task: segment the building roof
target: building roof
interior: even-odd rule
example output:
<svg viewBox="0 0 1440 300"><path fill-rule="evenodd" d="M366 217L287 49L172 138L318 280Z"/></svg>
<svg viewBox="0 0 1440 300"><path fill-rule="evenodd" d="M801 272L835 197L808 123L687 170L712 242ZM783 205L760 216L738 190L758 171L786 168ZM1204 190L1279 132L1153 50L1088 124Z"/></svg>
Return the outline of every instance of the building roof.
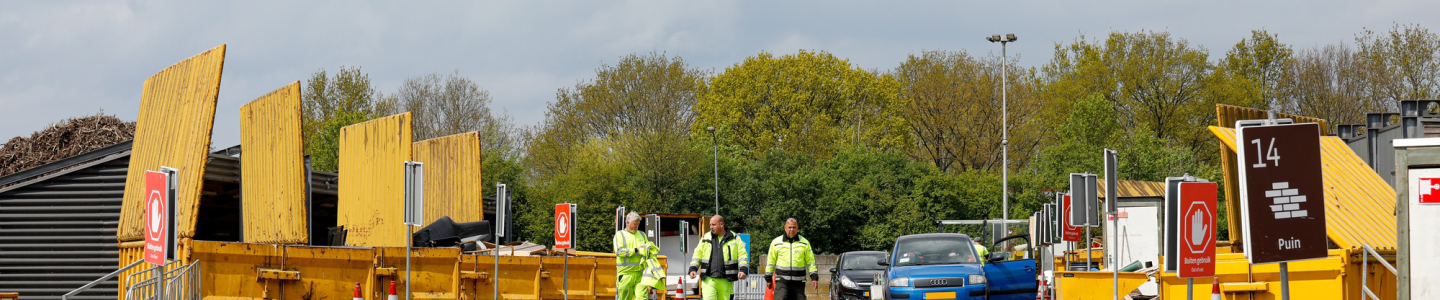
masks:
<svg viewBox="0 0 1440 300"><path fill-rule="evenodd" d="M1165 187L1163 182L1138 181L1134 180L1117 180L1118 190L1117 198L1163 198ZM1098 198L1106 198L1107 191L1104 183L1106 179L1097 179L1102 183L1097 185Z"/></svg>

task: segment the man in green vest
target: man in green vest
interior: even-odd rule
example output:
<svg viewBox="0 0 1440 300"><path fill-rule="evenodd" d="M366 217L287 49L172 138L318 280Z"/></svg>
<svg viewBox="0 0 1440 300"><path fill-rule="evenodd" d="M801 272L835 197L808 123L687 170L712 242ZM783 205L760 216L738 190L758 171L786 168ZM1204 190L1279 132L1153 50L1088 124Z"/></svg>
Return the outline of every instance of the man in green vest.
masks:
<svg viewBox="0 0 1440 300"><path fill-rule="evenodd" d="M703 300L730 300L734 281L745 279L748 268L748 254L742 241L734 234L725 230L723 218L717 214L709 220L710 231L703 236L696 248L689 267L689 276L693 278L700 275L700 280Z"/></svg>
<svg viewBox="0 0 1440 300"><path fill-rule="evenodd" d="M625 229L616 232L613 242L616 257L617 285L617 292L616 299L625 300L634 299L637 295L633 295L642 279L643 261L647 253L659 251L648 239L643 232L637 231L641 218L638 213L631 212L625 217L626 223Z"/></svg>
<svg viewBox="0 0 1440 300"><path fill-rule="evenodd" d="M788 218L784 226L784 235L776 238L771 243L767 259L766 273L774 275L775 289L774 300L805 300L804 284L807 274L814 287L818 290L818 282L819 278L814 255L809 241L803 237L798 235L798 222L793 218ZM767 278L768 283L771 278Z"/></svg>
<svg viewBox="0 0 1440 300"><path fill-rule="evenodd" d="M984 246L984 242L983 238L978 238L973 239L973 244L977 254L979 256L978 260L983 266L988 259L989 252L988 247Z"/></svg>

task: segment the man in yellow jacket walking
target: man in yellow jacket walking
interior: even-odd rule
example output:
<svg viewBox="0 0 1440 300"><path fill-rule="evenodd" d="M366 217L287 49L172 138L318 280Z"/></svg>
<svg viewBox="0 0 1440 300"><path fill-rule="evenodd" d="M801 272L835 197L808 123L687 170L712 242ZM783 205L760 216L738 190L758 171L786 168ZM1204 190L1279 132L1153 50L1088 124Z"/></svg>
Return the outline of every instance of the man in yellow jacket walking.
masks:
<svg viewBox="0 0 1440 300"><path fill-rule="evenodd" d="M734 281L745 279L749 265L748 260L748 253L742 241L733 233L725 230L724 222L722 216L716 215L709 220L710 231L703 236L696 248L689 267L689 276L694 279L697 275L701 277L700 281L703 300L729 300L732 293Z"/></svg>
<svg viewBox="0 0 1440 300"><path fill-rule="evenodd" d="M818 282L819 278L814 255L810 242L798 234L798 223L795 218L790 218L785 221L784 230L785 234L773 240L768 251L766 272L774 276L775 288L774 300L805 300L805 290L804 285L807 275L813 285L818 291Z"/></svg>
<svg viewBox="0 0 1440 300"><path fill-rule="evenodd" d="M617 285L617 291L616 300L627 300L634 299L637 295L633 295L642 279L643 261L649 253L659 251L648 239L643 232L639 232L638 228L641 218L638 213L630 212L626 217L626 229L616 232L613 242L616 257Z"/></svg>

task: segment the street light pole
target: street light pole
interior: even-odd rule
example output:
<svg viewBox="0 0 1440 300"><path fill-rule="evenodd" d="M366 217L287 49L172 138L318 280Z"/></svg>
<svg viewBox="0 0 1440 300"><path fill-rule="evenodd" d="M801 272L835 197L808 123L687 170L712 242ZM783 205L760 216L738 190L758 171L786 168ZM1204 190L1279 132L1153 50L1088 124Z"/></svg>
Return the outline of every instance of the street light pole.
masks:
<svg viewBox="0 0 1440 300"><path fill-rule="evenodd" d="M1009 193L1008 186L1008 96L1008 59L1006 55L1006 44L1017 40L1016 36L1012 33L1004 36L996 35L987 38L988 41L1001 43L1002 48L1002 148L1002 220L1008 220L1008 197ZM1008 223L1004 223L1004 235L1009 236Z"/></svg>
<svg viewBox="0 0 1440 300"><path fill-rule="evenodd" d="M715 132L715 128L712 126L707 126L706 130L712 134L712 145L714 161L714 195L715 211L715 215L720 215L718 204L718 138Z"/></svg>

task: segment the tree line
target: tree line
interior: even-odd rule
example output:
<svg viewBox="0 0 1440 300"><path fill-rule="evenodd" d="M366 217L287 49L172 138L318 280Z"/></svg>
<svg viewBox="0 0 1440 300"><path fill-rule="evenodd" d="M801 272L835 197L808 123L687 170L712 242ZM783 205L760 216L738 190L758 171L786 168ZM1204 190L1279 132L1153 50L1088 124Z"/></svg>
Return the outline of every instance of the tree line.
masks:
<svg viewBox="0 0 1440 300"><path fill-rule="evenodd" d="M485 192L494 193L494 182L508 183L515 203L519 238L543 244L551 242L550 207L563 202L581 204L580 250L609 251L613 209L619 205L642 212L714 214L717 190L720 210L732 230L750 233L760 242L778 236L783 219L795 217L819 253L883 249L900 235L935 231L934 220L1001 218L1001 168L1010 169L1011 218L1026 217L1068 186L1068 172L1101 172L1101 148L1120 150L1120 179L1154 181L1186 173L1220 181L1218 147L1205 127L1215 125L1215 104L1227 104L1325 118L1333 124L1359 123L1364 112L1395 111L1402 99L1434 99L1440 91L1440 36L1424 27L1398 24L1382 32L1363 30L1351 42L1298 48L1263 30L1254 30L1220 55L1163 31L1114 32L1095 38L1083 36L1055 45L1051 61L1029 69L991 53L977 54L964 50L930 50L914 53L889 70L866 70L828 52L803 50L787 54L761 52L721 70L701 70L679 57L656 52L631 54L597 68L593 78L557 90L541 124L518 126L508 114L490 109L493 99L479 84L455 73L409 77L393 94L376 91L361 68L342 67L338 72L317 71L306 83L304 137L317 169L334 170L339 127L406 110L414 113L416 140L478 130L483 135ZM1002 163L1001 81L1008 82L1009 165ZM767 245L761 242L752 251L762 253Z"/></svg>

